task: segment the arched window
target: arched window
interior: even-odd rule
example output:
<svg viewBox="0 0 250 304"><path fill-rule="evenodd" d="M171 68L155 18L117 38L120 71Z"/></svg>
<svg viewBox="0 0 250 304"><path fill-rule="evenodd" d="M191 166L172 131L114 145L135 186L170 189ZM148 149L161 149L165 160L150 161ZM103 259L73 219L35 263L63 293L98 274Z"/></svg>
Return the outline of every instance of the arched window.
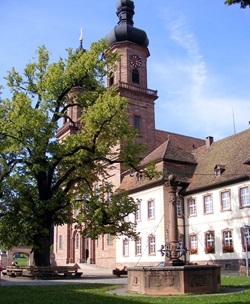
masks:
<svg viewBox="0 0 250 304"><path fill-rule="evenodd" d="M133 69L132 74L132 82L138 84L140 83L140 79L138 70L137 69Z"/></svg>
<svg viewBox="0 0 250 304"><path fill-rule="evenodd" d="M76 249L79 249L79 235L77 232L75 239L75 245Z"/></svg>
<svg viewBox="0 0 250 304"><path fill-rule="evenodd" d="M112 71L109 75L109 87L111 87L114 83L114 75Z"/></svg>

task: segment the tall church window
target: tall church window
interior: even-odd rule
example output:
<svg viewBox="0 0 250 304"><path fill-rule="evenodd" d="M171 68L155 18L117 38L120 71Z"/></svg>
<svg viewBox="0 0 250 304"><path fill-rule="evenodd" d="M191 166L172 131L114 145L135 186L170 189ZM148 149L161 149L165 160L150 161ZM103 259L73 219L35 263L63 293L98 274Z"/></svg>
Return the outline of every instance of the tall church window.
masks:
<svg viewBox="0 0 250 304"><path fill-rule="evenodd" d="M141 125L140 127L141 121L140 123L141 119L140 116L136 116L135 114L134 119L134 127L138 132L140 135L140 129Z"/></svg>
<svg viewBox="0 0 250 304"><path fill-rule="evenodd" d="M108 80L109 84L109 88L110 87L114 84L114 74L112 71L109 75L109 82Z"/></svg>
<svg viewBox="0 0 250 304"><path fill-rule="evenodd" d="M132 82L138 84L140 83L139 71L137 69L133 69L132 74Z"/></svg>
<svg viewBox="0 0 250 304"><path fill-rule="evenodd" d="M63 237L61 234L59 237L59 248L60 250L63 249Z"/></svg>
<svg viewBox="0 0 250 304"><path fill-rule="evenodd" d="M75 239L75 245L76 249L79 249L79 235L77 232Z"/></svg>

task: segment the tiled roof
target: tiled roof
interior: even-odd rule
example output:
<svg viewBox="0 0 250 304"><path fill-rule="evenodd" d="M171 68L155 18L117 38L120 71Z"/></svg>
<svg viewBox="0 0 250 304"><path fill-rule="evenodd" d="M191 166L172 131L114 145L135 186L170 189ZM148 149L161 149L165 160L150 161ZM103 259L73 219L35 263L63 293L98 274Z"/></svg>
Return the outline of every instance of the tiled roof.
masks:
<svg viewBox="0 0 250 304"><path fill-rule="evenodd" d="M188 136L183 135L165 131L159 130L155 130L156 139L156 143L158 147L159 146L165 142L170 139L170 141L174 143L178 146L186 150L191 151L205 145L205 140Z"/></svg>
<svg viewBox="0 0 250 304"><path fill-rule="evenodd" d="M212 143L210 147L198 149L195 152L195 157L198 162L195 172L187 191L198 191L198 189L204 188L215 187L227 183L234 182L238 180L247 179L250 173L250 169L246 162L249 158L250 152L250 129L247 130ZM220 176L215 176L214 168L218 164L223 166L225 170Z"/></svg>
<svg viewBox="0 0 250 304"><path fill-rule="evenodd" d="M195 160L194 156L191 152L184 149L180 147L171 139L169 139L156 149L146 156L143 160L141 164L143 166L151 162L157 162L164 159L164 160L168 160L174 162L196 163Z"/></svg>
<svg viewBox="0 0 250 304"><path fill-rule="evenodd" d="M184 182L188 182L192 175L196 166L196 162L193 153L182 148L177 146L172 140L168 140L144 158L141 163L141 167L144 167L152 162L156 164L156 170L162 173L162 177L157 179L151 180L145 178L139 179L136 172L132 177L130 174L124 175L120 188L124 190L128 190L132 191L141 187L149 186L153 183L166 180L167 177L171 174L175 174L178 180Z"/></svg>

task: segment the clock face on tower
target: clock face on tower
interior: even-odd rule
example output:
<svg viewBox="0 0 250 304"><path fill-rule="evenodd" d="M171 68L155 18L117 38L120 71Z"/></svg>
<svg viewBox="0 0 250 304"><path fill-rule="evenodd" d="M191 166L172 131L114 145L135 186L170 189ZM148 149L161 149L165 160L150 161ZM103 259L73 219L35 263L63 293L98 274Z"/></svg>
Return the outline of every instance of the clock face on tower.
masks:
<svg viewBox="0 0 250 304"><path fill-rule="evenodd" d="M130 58L130 62L131 66L135 67L133 68L137 68L141 67L142 63L142 62L141 58L137 55L131 55Z"/></svg>

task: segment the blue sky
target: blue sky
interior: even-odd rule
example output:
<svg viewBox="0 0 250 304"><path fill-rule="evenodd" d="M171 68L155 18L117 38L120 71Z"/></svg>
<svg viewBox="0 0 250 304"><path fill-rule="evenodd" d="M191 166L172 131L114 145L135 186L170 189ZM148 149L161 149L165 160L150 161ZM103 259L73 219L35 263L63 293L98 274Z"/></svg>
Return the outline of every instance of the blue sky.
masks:
<svg viewBox="0 0 250 304"><path fill-rule="evenodd" d="M149 47L151 55L148 60L148 88L158 90L159 98L156 102L155 108L156 128L186 135L202 138L213 136L215 140L225 137L249 128L250 114L250 58L249 54L250 46L250 9L240 9L239 5L225 6L223 0L153 0L134 0L135 6L134 26L146 31L150 42ZM91 43L106 36L118 22L115 5L119 0L36 0L0 0L0 18L1 22L0 33L1 42L0 55L0 84L5 84L4 77L13 65L20 73L35 54L36 48L44 44L51 53L51 60L56 61L60 56L66 57L66 49L70 47L75 48L79 47L79 38L80 28L83 27L83 39L84 47L88 48ZM9 97L8 91L4 90L2 97Z"/></svg>

